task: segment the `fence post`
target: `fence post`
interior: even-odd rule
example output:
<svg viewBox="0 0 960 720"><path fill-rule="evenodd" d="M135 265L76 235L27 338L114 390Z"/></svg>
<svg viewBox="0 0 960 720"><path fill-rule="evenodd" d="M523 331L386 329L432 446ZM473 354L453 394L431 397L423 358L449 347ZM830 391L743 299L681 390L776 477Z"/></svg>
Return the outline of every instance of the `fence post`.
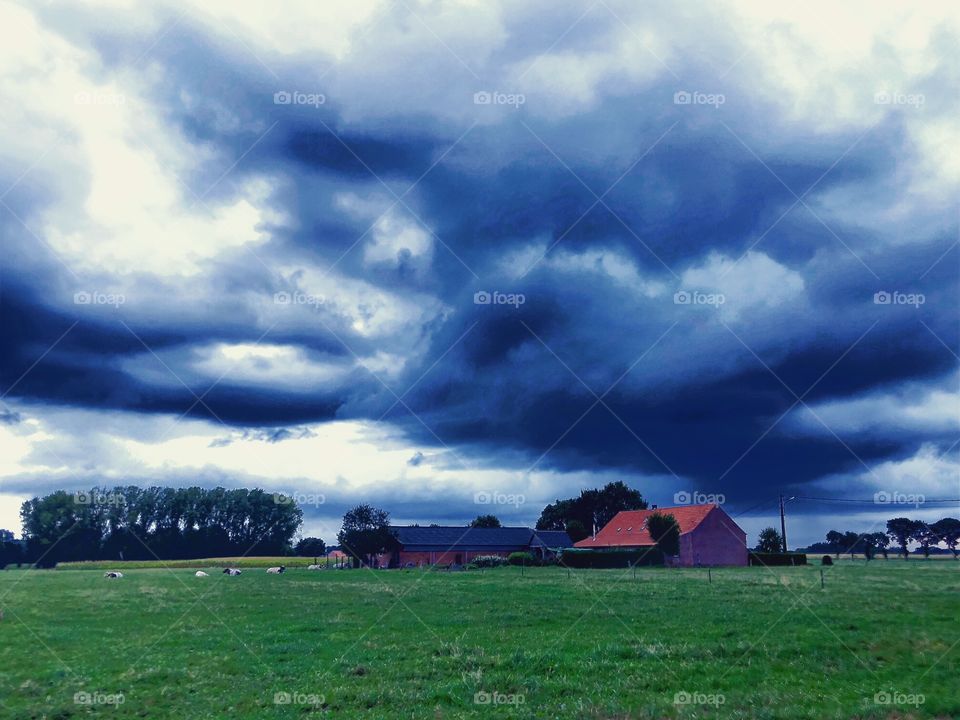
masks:
<svg viewBox="0 0 960 720"><path fill-rule="evenodd" d="M712 568L708 567L708 580L709 584L712 584L712 574L711 569Z"/></svg>
<svg viewBox="0 0 960 720"><path fill-rule="evenodd" d="M822 569L820 571L821 586L822 590L825 586L824 579L824 573Z"/></svg>

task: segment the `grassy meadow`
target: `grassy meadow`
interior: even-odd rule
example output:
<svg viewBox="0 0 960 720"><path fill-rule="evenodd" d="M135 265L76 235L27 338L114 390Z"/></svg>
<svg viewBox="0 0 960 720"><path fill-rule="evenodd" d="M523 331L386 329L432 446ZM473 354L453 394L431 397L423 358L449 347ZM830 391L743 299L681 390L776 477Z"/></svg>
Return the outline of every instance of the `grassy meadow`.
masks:
<svg viewBox="0 0 960 720"><path fill-rule="evenodd" d="M223 561L210 561L210 578L195 578L191 569L123 567L124 579L106 580L94 569L7 570L0 573L0 718L322 718L811 718L960 718L960 563L891 560L868 563L844 561L824 570L826 588L821 588L820 567L706 569L581 570L504 568L467 572L292 570L278 577L253 568L237 578L216 574Z"/></svg>

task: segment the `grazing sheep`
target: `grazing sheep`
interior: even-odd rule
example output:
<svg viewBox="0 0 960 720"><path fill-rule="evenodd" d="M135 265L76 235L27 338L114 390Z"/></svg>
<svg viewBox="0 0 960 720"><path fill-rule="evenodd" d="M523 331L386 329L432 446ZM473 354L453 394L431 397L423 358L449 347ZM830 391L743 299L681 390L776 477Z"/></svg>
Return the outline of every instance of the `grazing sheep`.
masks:
<svg viewBox="0 0 960 720"><path fill-rule="evenodd" d="M198 570L195 574L196 577L208 577L208 573L204 572L205 571Z"/></svg>
<svg viewBox="0 0 960 720"><path fill-rule="evenodd" d="M222 573L231 576L238 576L242 573L240 569L230 568L225 568Z"/></svg>
<svg viewBox="0 0 960 720"><path fill-rule="evenodd" d="M267 574L281 574L285 572L285 566L279 566L277 567L271 567L267 569Z"/></svg>
<svg viewBox="0 0 960 720"><path fill-rule="evenodd" d="M123 577L122 573L118 571L108 571L104 573L104 577L108 579L118 579Z"/></svg>
<svg viewBox="0 0 960 720"><path fill-rule="evenodd" d="M306 568L309 570L321 570L325 567L323 565L315 564L311 564Z"/></svg>

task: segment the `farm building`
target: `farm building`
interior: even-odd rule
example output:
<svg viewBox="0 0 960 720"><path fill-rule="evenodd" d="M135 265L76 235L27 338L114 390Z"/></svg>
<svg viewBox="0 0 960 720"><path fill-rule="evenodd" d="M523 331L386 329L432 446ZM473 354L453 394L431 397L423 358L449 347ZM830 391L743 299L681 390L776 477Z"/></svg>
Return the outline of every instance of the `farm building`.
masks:
<svg viewBox="0 0 960 720"><path fill-rule="evenodd" d="M653 546L654 542L646 527L646 520L655 512L673 515L680 527L680 546L679 565L687 566L747 565L748 554L746 543L746 534L722 508L713 504L704 504L620 512L594 536L585 539L575 544L576 548L603 549L640 549Z"/></svg>
<svg viewBox="0 0 960 720"><path fill-rule="evenodd" d="M392 553L379 559L381 566L398 567L428 565L459 565L468 563L477 556L494 555L505 557L514 552L530 552L541 558L550 557L563 548L572 546L569 536L564 531L537 531L523 527L479 528L448 526L394 526L390 528L398 543Z"/></svg>

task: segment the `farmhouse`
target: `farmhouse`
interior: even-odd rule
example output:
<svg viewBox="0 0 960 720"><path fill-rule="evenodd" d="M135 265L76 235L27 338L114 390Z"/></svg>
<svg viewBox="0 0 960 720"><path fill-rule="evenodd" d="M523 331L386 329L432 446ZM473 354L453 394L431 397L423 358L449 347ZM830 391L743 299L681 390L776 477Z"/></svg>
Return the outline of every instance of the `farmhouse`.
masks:
<svg viewBox="0 0 960 720"><path fill-rule="evenodd" d="M680 529L680 544L679 565L687 566L747 565L748 556L745 533L722 508L713 504L706 504L633 511L621 511L598 533L575 544L576 548L607 549L641 549L655 544L647 529L646 520L655 512L672 515L678 522Z"/></svg>
<svg viewBox="0 0 960 720"><path fill-rule="evenodd" d="M429 565L459 565L468 563L477 556L490 555L506 557L515 552L530 552L541 558L551 557L564 548L573 546L569 536L564 531L537 531L524 527L480 528L448 526L391 526L391 531L396 539L396 546L392 553L379 558L380 566L399 567Z"/></svg>

